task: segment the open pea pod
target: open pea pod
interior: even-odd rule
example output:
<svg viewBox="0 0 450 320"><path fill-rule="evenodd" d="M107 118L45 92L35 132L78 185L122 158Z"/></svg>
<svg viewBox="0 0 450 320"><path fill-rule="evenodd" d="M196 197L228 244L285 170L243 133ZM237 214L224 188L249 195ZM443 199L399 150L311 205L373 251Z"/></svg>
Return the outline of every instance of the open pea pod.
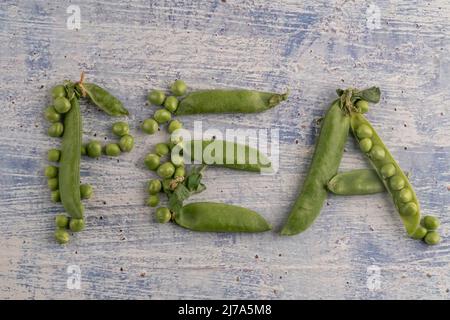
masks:
<svg viewBox="0 0 450 320"><path fill-rule="evenodd" d="M365 154L391 196L398 211L407 232L410 236L414 237L415 232L419 230L421 216L419 202L413 189L407 177L393 157L375 130L364 116L358 113L352 113L350 124L352 132L358 142L361 149Z"/></svg>

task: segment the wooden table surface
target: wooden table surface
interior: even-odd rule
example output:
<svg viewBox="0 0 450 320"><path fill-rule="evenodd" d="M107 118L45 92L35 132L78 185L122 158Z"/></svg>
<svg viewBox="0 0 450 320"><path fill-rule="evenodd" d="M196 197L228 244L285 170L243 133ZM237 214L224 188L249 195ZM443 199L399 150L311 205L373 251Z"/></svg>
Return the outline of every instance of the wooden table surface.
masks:
<svg viewBox="0 0 450 320"><path fill-rule="evenodd" d="M450 183L450 109L450 4L446 1L376 0L371 7L366 1L234 1L47 1L5 0L0 5L0 105L2 109L0 155L0 298L41 299L184 299L358 299L449 298L450 278L449 213ZM276 175L262 175L215 168L208 169L205 179L208 190L197 196L195 200L221 201L257 210L273 224L274 231L261 234L228 234L194 233L172 224L160 225L152 219L152 210L145 206L145 184L153 175L143 167L143 159L156 143L168 138L163 131L153 136L145 135L138 129L140 122L154 112L145 102L148 91L153 88L166 88L176 78L183 78L192 89L213 88L246 88L271 91L291 90L289 100L276 108L261 114L192 116L181 119L192 130L195 120L201 120L205 129L279 129L280 167ZM279 233L308 169L318 131L317 122L335 96L335 89L351 86L362 88L378 84L382 91L382 101L372 107L368 116L404 170L410 173L424 213L438 216L442 222L442 244L432 247L408 238L388 194L350 197L330 196L315 224L302 235L282 238ZM129 119L137 148L119 158L82 159L81 170L82 181L94 185L95 197L86 202L87 226L85 231L72 237L68 245L60 246L53 240L54 216L63 208L51 202L43 172L48 148L59 146L59 140L47 137L47 124L42 116L43 108L50 104L49 89L64 79L77 80L83 69L89 80L103 85L120 98L131 113ZM81 103L85 139L113 140L110 126L114 120L87 103ZM341 169L368 167L368 163L349 138ZM80 6L80 30L67 28L67 9L70 4ZM81 271L73 283L72 270Z"/></svg>

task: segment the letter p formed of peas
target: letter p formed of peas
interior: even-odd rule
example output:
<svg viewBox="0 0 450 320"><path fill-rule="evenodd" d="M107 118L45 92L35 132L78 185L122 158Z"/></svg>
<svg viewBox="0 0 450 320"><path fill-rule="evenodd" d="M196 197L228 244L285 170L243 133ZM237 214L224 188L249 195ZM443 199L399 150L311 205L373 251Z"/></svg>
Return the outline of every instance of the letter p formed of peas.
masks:
<svg viewBox="0 0 450 320"><path fill-rule="evenodd" d="M81 29L81 11L79 6L77 5L69 5L66 10L66 13L71 15L67 18L67 29L70 30L77 30Z"/></svg>

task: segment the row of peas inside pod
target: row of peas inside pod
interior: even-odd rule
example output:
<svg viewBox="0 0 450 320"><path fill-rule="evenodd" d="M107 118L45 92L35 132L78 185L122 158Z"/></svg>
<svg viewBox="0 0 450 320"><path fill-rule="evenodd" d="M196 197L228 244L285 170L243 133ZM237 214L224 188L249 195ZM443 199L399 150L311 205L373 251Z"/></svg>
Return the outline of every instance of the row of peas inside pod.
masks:
<svg viewBox="0 0 450 320"><path fill-rule="evenodd" d="M421 217L419 202L407 175L403 171L368 120L362 114L352 114L350 124L353 134L357 141L361 150L368 158L379 178L384 185L386 189L392 197L395 206L405 227L408 234L415 239L421 240L430 245L438 244L442 239L437 231L440 225L439 219L433 216L429 215ZM365 185L373 184L370 177L366 177Z"/></svg>
<svg viewBox="0 0 450 320"><path fill-rule="evenodd" d="M52 105L46 108L44 112L45 119L51 123L47 134L52 137L62 137L61 149L49 149L47 156L49 162L59 163L59 167L55 165L46 166L44 174L48 179L47 183L51 191L51 200L56 203L61 202L66 212L57 215L55 219L56 230L55 235L57 242L64 244L68 242L70 237L68 231L79 232L85 228L84 207L80 200L92 198L93 193L93 187L87 184L80 184L80 165L81 155L87 154L91 157L98 157L103 153L110 156L117 156L122 152L128 152L132 150L134 143L134 139L129 133L129 125L122 121L114 123L112 130L114 134L120 138L118 143L110 143L102 147L99 141L91 141L86 144L82 144L82 120L79 103L80 98L85 97L110 116L119 116L128 115L128 111L123 107L122 102L98 85L91 83L84 83L84 73L82 73L81 80L75 83L68 81L51 89Z"/></svg>

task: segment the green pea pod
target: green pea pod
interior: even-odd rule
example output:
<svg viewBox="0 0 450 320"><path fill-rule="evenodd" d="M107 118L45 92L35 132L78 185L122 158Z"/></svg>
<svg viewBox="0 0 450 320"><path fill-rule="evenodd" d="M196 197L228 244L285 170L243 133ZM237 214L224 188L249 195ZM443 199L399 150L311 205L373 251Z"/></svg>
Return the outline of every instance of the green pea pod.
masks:
<svg viewBox="0 0 450 320"><path fill-rule="evenodd" d="M350 122L350 118L347 112L341 108L340 98L333 102L322 122L322 125L309 171L305 180L299 196L295 202L287 221L281 232L282 235L295 235L305 230L312 224L319 214L327 195L326 185L332 177L336 175L344 150L345 143L348 137Z"/></svg>
<svg viewBox="0 0 450 320"><path fill-rule="evenodd" d="M178 115L202 114L209 113L253 113L262 112L274 107L288 98L288 94L281 94L248 90L222 90L216 89L214 90L206 90L196 91L189 94L181 100L175 114Z"/></svg>
<svg viewBox="0 0 450 320"><path fill-rule="evenodd" d="M246 171L259 172L263 171L268 172L272 171L271 163L269 158L258 150L253 148L248 145L239 144L231 141L213 140L191 140L182 143L182 147L173 150L174 154L178 150L183 149L183 155L190 159L196 163L201 163L211 165L218 165L233 169Z"/></svg>
<svg viewBox="0 0 450 320"><path fill-rule="evenodd" d="M82 124L79 104L78 100L75 96L70 100L71 104L71 109L66 113L64 121L64 128L65 128L62 140L59 174L59 188L61 201L66 211L72 218L81 219L83 216L84 209L81 202L80 191L80 160L81 156L80 152L82 141Z"/></svg>
<svg viewBox="0 0 450 320"><path fill-rule="evenodd" d="M363 115L356 113L351 113L351 129L354 136L359 143L363 140L367 139L371 140L371 146L370 150L365 150L365 153L374 169L393 199L402 221L408 234L412 237L420 225L420 208L418 200L414 191L407 177L393 157L383 142L369 122Z"/></svg>
<svg viewBox="0 0 450 320"><path fill-rule="evenodd" d="M328 182L327 187L329 191L337 195L351 196L352 195L365 195L372 194L381 193L386 191L385 187L375 170L371 169L360 169L339 173L336 175Z"/></svg>
<svg viewBox="0 0 450 320"><path fill-rule="evenodd" d="M179 225L185 228L196 231L213 232L261 232L270 230L272 228L263 217L254 211L242 207L220 203L208 202L200 202L196 203L191 203L184 206L179 211L174 213L174 221Z"/></svg>
<svg viewBox="0 0 450 320"><path fill-rule="evenodd" d="M111 116L120 116L129 115L128 110L123 106L122 102L107 91L101 87L93 83L83 83L83 74L81 80L76 85L76 90L84 97L88 96L90 100L102 110Z"/></svg>

